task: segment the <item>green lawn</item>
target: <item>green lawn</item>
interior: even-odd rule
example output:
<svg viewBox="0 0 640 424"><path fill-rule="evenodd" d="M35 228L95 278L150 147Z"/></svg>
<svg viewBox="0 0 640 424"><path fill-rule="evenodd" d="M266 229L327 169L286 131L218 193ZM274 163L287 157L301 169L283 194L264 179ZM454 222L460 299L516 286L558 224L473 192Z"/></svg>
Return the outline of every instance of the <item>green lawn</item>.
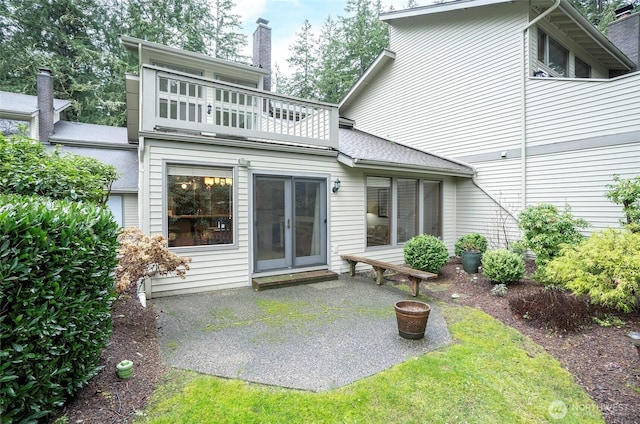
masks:
<svg viewBox="0 0 640 424"><path fill-rule="evenodd" d="M424 423L538 423L542 422L567 423L604 423L603 419L596 405L554 358L525 336L482 312L471 308L441 304L440 308L449 325L455 343L443 349L414 358L376 375L329 392L315 393L258 385L237 380L228 380L186 371L173 370L156 390L148 408L135 422L170 423Z"/></svg>

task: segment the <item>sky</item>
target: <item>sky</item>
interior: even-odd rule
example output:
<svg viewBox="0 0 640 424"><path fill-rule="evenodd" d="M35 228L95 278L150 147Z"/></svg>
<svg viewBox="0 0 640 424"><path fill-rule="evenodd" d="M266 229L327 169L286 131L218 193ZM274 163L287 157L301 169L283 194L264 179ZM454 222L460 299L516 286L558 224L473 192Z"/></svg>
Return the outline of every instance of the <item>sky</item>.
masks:
<svg viewBox="0 0 640 424"><path fill-rule="evenodd" d="M272 30L272 68L274 72L276 63L285 75L290 75L290 70L286 60L290 55L289 46L293 44L296 37L296 32L300 31L306 18L310 22L312 31L318 35L325 20L329 16L337 20L338 16L347 16L345 9L347 0L235 0L236 7L232 12L240 16L244 32L248 37L248 45L246 50L243 54L250 57L252 53L252 47L253 33L257 26L256 21L259 17L269 21L268 25ZM396 10L402 9L407 0L382 0L383 9L387 10L392 5ZM432 1L418 0L418 5L425 5Z"/></svg>

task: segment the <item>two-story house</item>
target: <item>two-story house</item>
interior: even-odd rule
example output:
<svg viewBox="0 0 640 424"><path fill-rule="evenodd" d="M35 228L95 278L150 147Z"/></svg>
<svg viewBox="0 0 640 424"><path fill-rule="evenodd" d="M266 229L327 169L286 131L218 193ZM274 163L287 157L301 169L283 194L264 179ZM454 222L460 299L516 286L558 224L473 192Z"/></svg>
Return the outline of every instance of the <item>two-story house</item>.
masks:
<svg viewBox="0 0 640 424"><path fill-rule="evenodd" d="M284 96L264 90L270 72L264 67L233 63L129 37L121 37L126 49L138 54L140 73L127 76L128 141L138 147L140 177L139 203L140 226L145 233L166 235L170 249L193 259L187 279L154 278L146 288L148 295L159 296L222 288L249 286L258 278L273 275L312 273L327 279L349 268L339 254L365 252L402 263L402 242L424 231L443 237L451 247L456 233L454 205L457 178L470 179L474 172L469 166L395 143L354 129L349 121L339 119L337 106ZM256 33L270 30L262 21Z"/></svg>
<svg viewBox="0 0 640 424"><path fill-rule="evenodd" d="M461 179L455 187L456 236L475 230L503 243L505 230L517 239L514 218L524 207L542 202L571 207L573 215L588 219L595 229L618 225L622 215L621 208L604 197L614 173L626 178L640 174L640 74L637 70L640 14L623 14L610 26L607 39L566 0L545 1L463 0L386 13L379 18L390 25L390 48L381 54L340 103L340 116L353 120L357 129L471 164L477 172L475 179Z"/></svg>

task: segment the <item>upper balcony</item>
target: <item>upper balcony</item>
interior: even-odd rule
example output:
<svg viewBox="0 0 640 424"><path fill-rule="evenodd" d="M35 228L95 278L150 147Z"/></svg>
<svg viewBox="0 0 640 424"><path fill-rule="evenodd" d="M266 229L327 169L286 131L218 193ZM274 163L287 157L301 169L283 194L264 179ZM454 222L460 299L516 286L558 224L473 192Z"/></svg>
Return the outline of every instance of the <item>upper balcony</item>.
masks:
<svg viewBox="0 0 640 424"><path fill-rule="evenodd" d="M170 70L150 65L142 65L139 81L128 79L128 96L135 95L138 88L140 100L139 106L142 110L138 127L140 131L166 131L222 137L228 136L250 140L265 140L333 148L338 148L338 110L337 105L303 100L244 86Z"/></svg>

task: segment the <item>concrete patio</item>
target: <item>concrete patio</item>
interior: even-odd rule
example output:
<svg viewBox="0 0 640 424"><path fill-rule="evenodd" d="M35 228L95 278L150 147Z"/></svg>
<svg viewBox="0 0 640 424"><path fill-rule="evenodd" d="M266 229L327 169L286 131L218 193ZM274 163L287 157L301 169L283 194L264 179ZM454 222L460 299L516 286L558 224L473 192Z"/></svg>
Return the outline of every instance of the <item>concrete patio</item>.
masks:
<svg viewBox="0 0 640 424"><path fill-rule="evenodd" d="M365 377L373 375L408 359L438 348L451 342L449 331L436 305L423 297L417 299L430 303L431 309L424 340L409 340L399 337L393 304L398 300L415 299L390 283L379 287L371 279L360 276L350 277L345 274L337 280L257 292L248 287L214 292L154 299L154 306L159 314L159 341L163 362L170 366L228 378L235 378L258 383L312 391L324 391L343 386Z"/></svg>

